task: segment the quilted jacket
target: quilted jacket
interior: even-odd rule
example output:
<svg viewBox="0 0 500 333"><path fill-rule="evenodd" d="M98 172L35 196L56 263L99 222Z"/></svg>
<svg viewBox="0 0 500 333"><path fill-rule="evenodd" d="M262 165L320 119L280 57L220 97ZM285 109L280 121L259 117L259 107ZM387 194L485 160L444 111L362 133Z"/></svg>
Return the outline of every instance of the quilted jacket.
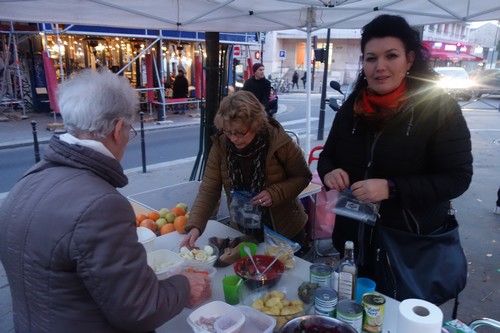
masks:
<svg viewBox="0 0 500 333"><path fill-rule="evenodd" d="M188 280L183 276L177 276L159 282L154 272L147 264L145 248L138 242L135 224L135 215L129 202L115 188L125 186L128 181L118 161L88 148L68 144L53 136L42 161L34 166L12 189L0 209L0 257L7 274L13 301L14 326L17 332L145 332L155 329L174 316L183 309L189 289Z"/></svg>

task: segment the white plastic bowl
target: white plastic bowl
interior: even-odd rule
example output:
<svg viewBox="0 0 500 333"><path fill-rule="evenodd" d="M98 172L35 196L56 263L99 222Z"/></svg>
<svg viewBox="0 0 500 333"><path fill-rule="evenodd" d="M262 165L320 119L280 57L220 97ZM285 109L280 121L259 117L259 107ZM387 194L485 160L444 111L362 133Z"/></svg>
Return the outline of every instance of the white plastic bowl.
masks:
<svg viewBox="0 0 500 333"><path fill-rule="evenodd" d="M150 267L154 270L158 280L163 280L173 275L181 273L183 266L183 259L176 253L172 251L165 249L161 249L153 251L147 253L147 262Z"/></svg>
<svg viewBox="0 0 500 333"><path fill-rule="evenodd" d="M198 322L201 317L208 318L218 318L236 309L233 306L221 301L213 301L202 306L193 311L188 317L187 320L188 323L192 328L195 333L204 333L208 332L208 330L199 325ZM214 322L215 325L215 319Z"/></svg>
<svg viewBox="0 0 500 333"><path fill-rule="evenodd" d="M187 261L191 261L205 264L213 266L217 260L219 256L219 251L217 247L211 244L206 244L208 245L203 245L198 247L199 249L203 249L207 246L211 248L212 254L209 258L197 259L193 257L192 258L192 254L189 254L189 250L187 253L183 253L183 249L187 249L185 247L180 249L180 253L181 257Z"/></svg>
<svg viewBox="0 0 500 333"><path fill-rule="evenodd" d="M143 245L146 250L146 252L149 252L154 250L156 235L153 231L145 227L138 227L136 228L138 239L138 241Z"/></svg>

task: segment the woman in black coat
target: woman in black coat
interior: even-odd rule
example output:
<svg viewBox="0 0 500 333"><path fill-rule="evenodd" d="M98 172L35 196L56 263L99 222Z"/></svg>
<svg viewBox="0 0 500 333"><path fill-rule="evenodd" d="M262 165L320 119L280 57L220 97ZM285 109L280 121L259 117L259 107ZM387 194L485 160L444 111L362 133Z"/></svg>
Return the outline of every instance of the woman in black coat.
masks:
<svg viewBox="0 0 500 333"><path fill-rule="evenodd" d="M363 28L361 47L363 66L352 93L336 115L330 132L318 162L318 172L326 188L341 191L349 188L358 200L380 204L377 223L394 229L424 234L429 234L447 224L449 201L461 195L467 190L472 178L472 159L470 134L458 103L434 85L434 73L427 64L428 51L421 45L419 35L399 16L381 15ZM343 253L345 240L353 240L358 251L360 276L372 276L377 258L372 229L355 220L337 215L332 239L337 250Z"/></svg>

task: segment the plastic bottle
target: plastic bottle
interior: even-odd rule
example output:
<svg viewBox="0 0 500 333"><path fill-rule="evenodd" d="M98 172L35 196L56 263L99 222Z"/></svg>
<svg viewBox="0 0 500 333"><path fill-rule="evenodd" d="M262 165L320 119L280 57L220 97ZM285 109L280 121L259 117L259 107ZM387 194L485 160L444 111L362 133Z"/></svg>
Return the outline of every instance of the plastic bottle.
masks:
<svg viewBox="0 0 500 333"><path fill-rule="evenodd" d="M350 300L354 299L355 295L355 291L357 274L357 267L355 262L354 253L354 245L352 241L346 241L345 245L344 256L340 264L339 276L338 277L338 296L339 300L350 299Z"/></svg>

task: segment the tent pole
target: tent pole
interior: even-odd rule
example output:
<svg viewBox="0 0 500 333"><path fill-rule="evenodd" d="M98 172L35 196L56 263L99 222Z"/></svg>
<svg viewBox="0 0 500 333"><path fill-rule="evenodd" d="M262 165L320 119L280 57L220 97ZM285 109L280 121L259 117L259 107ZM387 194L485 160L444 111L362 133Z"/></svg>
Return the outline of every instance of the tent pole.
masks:
<svg viewBox="0 0 500 333"><path fill-rule="evenodd" d="M330 38L330 28L327 29L326 46L326 51L323 57L324 66L323 79L321 90L321 96L319 116L317 140L323 140L324 133L325 111L326 90L328 77L329 50Z"/></svg>
<svg viewBox="0 0 500 333"><path fill-rule="evenodd" d="M311 121L311 83L312 79L311 72L311 23L308 19L307 26L306 61L306 68L307 76L306 87L307 105L306 128L306 156L310 153Z"/></svg>

